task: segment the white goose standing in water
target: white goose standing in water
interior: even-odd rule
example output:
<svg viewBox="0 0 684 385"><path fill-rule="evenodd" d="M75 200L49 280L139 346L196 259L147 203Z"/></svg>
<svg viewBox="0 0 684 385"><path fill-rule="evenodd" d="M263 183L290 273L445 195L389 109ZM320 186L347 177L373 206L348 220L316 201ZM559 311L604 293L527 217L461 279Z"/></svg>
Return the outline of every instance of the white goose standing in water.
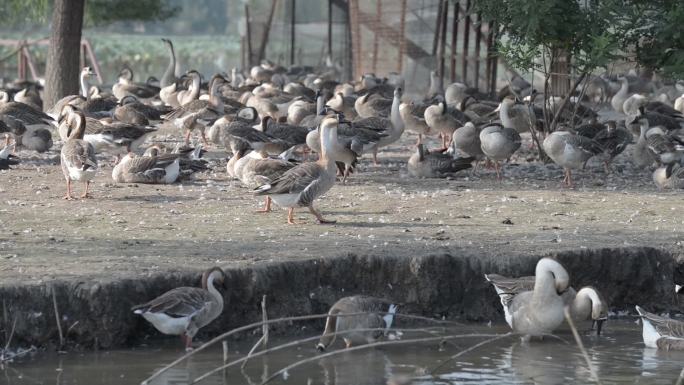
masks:
<svg viewBox="0 0 684 385"><path fill-rule="evenodd" d="M534 290L523 292L515 296L507 305L506 317L509 324L515 332L524 335L527 341L532 336L541 336L552 332L564 321L564 302L561 295L569 286L569 275L563 266L558 262L549 258L543 258L536 264Z"/></svg>
<svg viewBox="0 0 684 385"><path fill-rule="evenodd" d="M132 308L135 314L141 315L162 333L172 335L180 335L182 340L185 344L186 350L192 350L192 339L200 329L214 320L222 313L224 306L223 295L216 289L215 284L224 284L225 274L219 267L214 267L204 272L202 276L202 288L188 287L181 287L173 289L150 301Z"/></svg>
<svg viewBox="0 0 684 385"><path fill-rule="evenodd" d="M337 135L337 128L341 117L339 115L325 117L319 126L321 145L320 159L316 162L308 162L302 163L285 172L282 176L269 183L259 187L255 191L256 195L269 195L277 205L288 209L288 224L296 224L294 220L294 207L307 207L320 224L331 224L337 222L324 219L320 212L313 207L314 200L324 194L332 188L335 182L337 167L334 159L332 159L332 137Z"/></svg>

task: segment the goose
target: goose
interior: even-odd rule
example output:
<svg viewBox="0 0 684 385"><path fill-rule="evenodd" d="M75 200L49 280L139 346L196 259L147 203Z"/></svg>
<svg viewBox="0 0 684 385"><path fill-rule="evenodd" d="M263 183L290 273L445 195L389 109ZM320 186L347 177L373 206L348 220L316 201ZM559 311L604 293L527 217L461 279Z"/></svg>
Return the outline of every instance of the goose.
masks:
<svg viewBox="0 0 684 385"><path fill-rule="evenodd" d="M90 181L94 178L98 168L94 147L89 143L83 140L85 131L85 117L83 113L79 111L75 111L73 121L70 123L71 129L67 139L62 147L60 157L63 174L66 180L67 187L67 191L64 199L72 200L71 191L71 180L84 182L84 191L80 198L89 198L88 189Z"/></svg>
<svg viewBox="0 0 684 385"><path fill-rule="evenodd" d="M160 87L163 88L171 85L176 83L177 79L175 75L176 63L176 58L174 49L172 41L169 39L163 38L161 39L164 44L169 50L169 64L166 69L160 81Z"/></svg>
<svg viewBox="0 0 684 385"><path fill-rule="evenodd" d="M499 116L504 127L514 128L519 133L524 133L531 132L531 124L535 122L532 119L533 117L536 121L536 116L532 116L528 106L524 104L519 104L514 101L516 100L509 96L503 99L498 108Z"/></svg>
<svg viewBox="0 0 684 385"><path fill-rule="evenodd" d="M223 312L224 303L222 294L218 291L216 285L225 285L225 274L221 268L214 267L204 272L202 276L202 288L186 287L175 288L148 302L132 307L134 314L140 315L153 325L156 329L164 334L173 335L180 335L187 351L192 350L192 339L201 328L209 324Z"/></svg>
<svg viewBox="0 0 684 385"><path fill-rule="evenodd" d="M636 166L640 168L650 167L657 160L648 147L647 133L650 127L647 119L636 117L628 124L633 124L638 123L640 128L640 133L633 150L633 159Z"/></svg>
<svg viewBox="0 0 684 385"><path fill-rule="evenodd" d="M342 92L339 92L325 104L334 110L339 112L343 114L346 118L351 120L355 119L358 115L355 108L355 98L351 96L345 96Z"/></svg>
<svg viewBox="0 0 684 385"><path fill-rule="evenodd" d="M674 105L674 109L678 111L683 114L684 114L684 94L683 94L676 99L675 98Z"/></svg>
<svg viewBox="0 0 684 385"><path fill-rule="evenodd" d="M285 172L282 176L271 182L255 189L255 195L269 195L279 206L288 208L288 224L295 224L293 216L295 207L301 207L306 206L316 218L320 224L326 224L335 223L335 221L326 220L313 206L314 200L324 194L333 187L335 182L336 168L335 159L330 158L329 151L331 147L331 137L337 134L337 127L340 119L339 114L337 117L327 116L321 123L320 130L321 146L320 159L316 162L308 162L302 163Z"/></svg>
<svg viewBox="0 0 684 385"><path fill-rule="evenodd" d="M139 102L136 97L129 95L118 102L113 114L113 118L123 122L134 123L132 124L148 125L141 123L135 123L132 119L142 119L138 116L140 115L148 121L156 121L161 120L161 115L170 112L170 108L163 106L152 106Z"/></svg>
<svg viewBox="0 0 684 385"><path fill-rule="evenodd" d="M576 292L574 288L569 287L561 296L565 305L570 307L569 312L574 322L579 323L590 320L597 328L597 334L600 335L603 323L607 318L608 307L606 303L596 289L587 285ZM535 276L526 276L515 278L511 278L495 274L485 274L485 279L493 285L496 291L499 296L506 315L506 319L510 326L510 317L507 306L515 295L526 291L530 291L534 289L535 281Z"/></svg>
<svg viewBox="0 0 684 385"><path fill-rule="evenodd" d="M13 143L11 144L7 143L4 148L0 152L0 170L8 170L12 168L10 167L20 163L19 159L12 154L15 150L15 144Z"/></svg>
<svg viewBox="0 0 684 385"><path fill-rule="evenodd" d="M659 190L672 189L684 189L684 167L675 163L661 166L654 170L652 176L655 183Z"/></svg>
<svg viewBox="0 0 684 385"><path fill-rule="evenodd" d="M624 102L628 99L630 95L628 91L629 91L629 82L627 78L623 75L618 75L617 79L621 84L619 91L613 95L611 101L611 105L616 112L621 113L625 113L624 108Z"/></svg>
<svg viewBox="0 0 684 385"><path fill-rule="evenodd" d="M677 119L678 118L680 119L684 117L682 113L668 104L664 103L660 101L648 101L643 104L644 111L649 112L654 112L672 117ZM635 112L636 115L639 112Z"/></svg>
<svg viewBox="0 0 684 385"><path fill-rule="evenodd" d="M347 349L356 344L372 343L387 335L392 325L398 306L386 300L368 296L358 295L343 298L337 301L328 312L324 331L319 341L316 345L317 350L324 351L334 343L338 332L344 341ZM368 313L349 316L343 315L355 313ZM358 331L353 329L365 329Z"/></svg>
<svg viewBox="0 0 684 385"><path fill-rule="evenodd" d="M648 102L647 98L645 96L638 94L633 94L626 99L623 104L623 112L627 115L638 115L640 107L644 107Z"/></svg>
<svg viewBox="0 0 684 385"><path fill-rule="evenodd" d="M255 151L251 151L243 159L241 152L236 153L233 158L237 158L241 162L235 165L234 173L244 186L253 189L272 182L280 177L287 171L296 166L297 164L285 159L287 155L283 154L277 159L265 157L260 153ZM260 213L266 213L271 211L272 198L267 195L263 209L257 210Z"/></svg>
<svg viewBox="0 0 684 385"><path fill-rule="evenodd" d="M407 165L408 170L411 175L418 178L443 178L450 176L459 171L470 168L473 158L455 158L450 155L438 152L428 152L423 144L418 144L416 152L409 158Z"/></svg>
<svg viewBox="0 0 684 385"><path fill-rule="evenodd" d="M480 137L480 130L471 122L466 122L464 126L455 130L452 136L452 149L466 156L475 158L476 161L484 157L484 153L482 149Z"/></svg>
<svg viewBox="0 0 684 385"><path fill-rule="evenodd" d="M287 124L298 125L308 116L315 115L319 109L317 106L317 103L311 103L305 100L297 100L292 103L288 108L287 115ZM320 100L322 105L324 101L322 96L317 95L315 100Z"/></svg>
<svg viewBox="0 0 684 385"><path fill-rule="evenodd" d="M130 152L121 158L112 171L112 179L117 183L133 183L156 184L170 184L175 182L178 178L180 174L180 160L178 155L172 154L161 157L155 155L149 156L139 156Z"/></svg>
<svg viewBox="0 0 684 385"><path fill-rule="evenodd" d="M191 81L187 90L179 89L176 95L177 104L181 106L188 104L198 99L199 97L201 85L201 75L195 70L189 70L184 76Z"/></svg>
<svg viewBox="0 0 684 385"><path fill-rule="evenodd" d="M280 139L284 142L288 143L288 147L300 146L306 144L306 139L309 129L302 126L292 125L275 121L269 116L264 116L260 124L261 131L274 138Z"/></svg>
<svg viewBox="0 0 684 385"><path fill-rule="evenodd" d="M542 146L546 154L558 165L564 168L565 172L565 176L562 183L569 187L573 187L571 169L579 169L583 167L589 159L598 154L603 153L604 149L595 141L589 138L571 133L566 131L555 131L547 136L543 142Z"/></svg>
<svg viewBox="0 0 684 385"><path fill-rule="evenodd" d="M389 116L391 112L392 100L383 98L379 95L368 92L364 95L357 98L354 104L354 107L358 116L362 118L377 117L383 117L385 118Z"/></svg>
<svg viewBox="0 0 684 385"><path fill-rule="evenodd" d="M552 333L564 321L564 302L560 295L569 287L569 277L567 271L559 262L549 258L543 258L536 264L534 287L532 291L526 291L514 296L508 304L507 314L510 319L509 325L517 333L524 335L524 340L528 340L532 336L541 336Z"/></svg>
<svg viewBox="0 0 684 385"><path fill-rule="evenodd" d="M48 130L44 128L40 127L32 127L28 129L23 135L18 138L18 143L25 148L31 150L35 151L39 153L43 153L49 150L53 146L52 133Z"/></svg>
<svg viewBox="0 0 684 385"><path fill-rule="evenodd" d="M645 346L650 348L654 348L662 350L684 350L684 322L660 316L647 312L639 306L635 307L641 318L643 326L643 332L642 334Z"/></svg>
<svg viewBox="0 0 684 385"><path fill-rule="evenodd" d="M430 71L430 84L428 92L428 97L433 97L439 95L443 95L444 93L443 85L443 81L437 72L433 70L434 71Z"/></svg>
<svg viewBox="0 0 684 385"><path fill-rule="evenodd" d="M658 112L652 111L646 111L643 106L639 108L639 114L635 117L638 119L642 117L647 119L651 127L659 126L663 127L669 131L676 131L684 128L684 117L677 115L676 116L663 114Z"/></svg>
<svg viewBox="0 0 684 385"><path fill-rule="evenodd" d="M146 83L133 83L133 73L131 69L125 66L120 72L118 82L112 86L112 94L119 100L128 95L132 95L142 99L149 99L154 97L159 94L159 89Z"/></svg>
<svg viewBox="0 0 684 385"><path fill-rule="evenodd" d="M391 125L390 120L379 118L367 118L350 122L344 122L338 125L337 135L337 139L339 143L359 156L374 151L382 138L388 135L386 132ZM308 147L315 152L320 153L321 149L320 130L314 129L307 134L306 141ZM322 114L319 119L324 119L326 115ZM330 112L333 110L326 110Z"/></svg>
<svg viewBox="0 0 684 385"><path fill-rule="evenodd" d="M21 121L10 115L0 114L0 132L5 134L5 145L9 145L10 136L14 137L15 142L19 140L21 137L27 130L25 124Z"/></svg>
<svg viewBox="0 0 684 385"><path fill-rule="evenodd" d="M248 148L250 148L265 155L270 154L279 154L291 147L290 143L274 137L261 131L255 129L248 123L236 119L228 122L217 129L220 130L222 139L226 148L231 148L235 154L242 143L246 143Z"/></svg>
<svg viewBox="0 0 684 385"><path fill-rule="evenodd" d="M418 140L416 145L421 144L423 135L428 135L430 132L430 128L426 122L424 117L425 109L429 106L422 104L418 104L412 101L405 103L401 103L399 109L400 114L406 129L414 133L418 134Z"/></svg>
<svg viewBox="0 0 684 385"><path fill-rule="evenodd" d="M16 102L19 102L27 104L33 107L38 110L43 110L43 102L34 86L28 88L24 88L13 96L13 100Z"/></svg>
<svg viewBox="0 0 684 385"><path fill-rule="evenodd" d="M41 111L27 104L8 100L9 96L6 91L0 91L0 116L8 116L21 122L26 129L33 127L37 127L49 129L53 127L54 121L52 117Z"/></svg>
<svg viewBox="0 0 684 385"><path fill-rule="evenodd" d="M201 158L206 152L200 143L194 147L190 146L182 146L178 145L173 149L157 144L150 146L144 151L143 156L148 157L156 157L161 161L168 159L173 160L178 157L180 170L177 180L181 180L186 179L197 172L202 172L208 170L208 162Z"/></svg>
<svg viewBox="0 0 684 385"><path fill-rule="evenodd" d="M209 146L205 134L205 128L224 115L224 104L218 90L220 85L225 81L220 75L216 75L211 79L210 96L210 100L194 100L175 109L161 118L174 122L174 125L185 132L185 143L189 144L191 132L195 129L199 129L201 134L202 140L205 146Z"/></svg>
<svg viewBox="0 0 684 385"><path fill-rule="evenodd" d="M647 147L659 164L665 165L677 163L684 164L684 135L680 137L664 131L662 127L652 127L646 134Z"/></svg>
<svg viewBox="0 0 684 385"><path fill-rule="evenodd" d="M579 127L575 130L578 135L592 139L603 149L605 172L610 173L610 165L613 159L625 150L627 146L633 142L633 137L632 133L623 127L618 128L616 122L611 120L604 123L587 124Z"/></svg>
<svg viewBox="0 0 684 385"><path fill-rule="evenodd" d="M455 108L447 106L446 101L441 101L436 105L431 105L425 109L424 116L426 122L430 129L441 133L442 137L442 148L446 150L451 139L451 136L456 129L463 126L468 119L463 113Z"/></svg>
<svg viewBox="0 0 684 385"><path fill-rule="evenodd" d="M455 107L461 104L468 96L466 92L468 88L465 84L456 82L449 85L446 89L444 94L446 103L450 106L454 106Z"/></svg>
<svg viewBox="0 0 684 385"><path fill-rule="evenodd" d="M272 67L269 63L262 63L261 65L252 67L250 71L250 76L254 81L259 82L269 82L274 73Z"/></svg>
<svg viewBox="0 0 684 385"><path fill-rule="evenodd" d="M516 129L493 124L485 127L481 130L479 135L482 151L487 158L494 160L495 169L498 181L502 181L502 166L500 167L499 162L510 158L521 146L521 137Z"/></svg>
<svg viewBox="0 0 684 385"><path fill-rule="evenodd" d="M100 94L97 87L91 87L88 82L88 79L95 74L90 67L84 67L81 71L79 78L81 95L68 95L58 101L52 108L46 113L56 121L66 105L73 105L83 112L86 117L98 118L111 116L111 110L115 108L118 102L117 98L112 95L106 96ZM91 92L92 88L96 92Z"/></svg>

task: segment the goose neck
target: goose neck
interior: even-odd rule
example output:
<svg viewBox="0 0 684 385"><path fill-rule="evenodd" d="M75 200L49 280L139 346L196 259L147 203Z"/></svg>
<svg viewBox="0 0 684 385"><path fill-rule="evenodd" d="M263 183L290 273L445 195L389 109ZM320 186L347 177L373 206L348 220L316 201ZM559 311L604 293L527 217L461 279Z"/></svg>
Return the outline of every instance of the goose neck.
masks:
<svg viewBox="0 0 684 385"><path fill-rule="evenodd" d="M84 73L80 73L80 81L81 93L83 97L87 99L89 96L89 84L87 80L88 74Z"/></svg>
<svg viewBox="0 0 684 385"><path fill-rule="evenodd" d="M169 58L169 64L167 68L164 73L160 82L160 87L165 87L173 83L173 79L175 74L176 63L176 59L174 49L172 44L169 40L168 44L170 57Z"/></svg>
<svg viewBox="0 0 684 385"><path fill-rule="evenodd" d="M390 120L395 130L399 132L403 132L404 128L404 123L401 117L400 112L400 107L401 101L399 95L395 94L393 100L391 107L390 116Z"/></svg>

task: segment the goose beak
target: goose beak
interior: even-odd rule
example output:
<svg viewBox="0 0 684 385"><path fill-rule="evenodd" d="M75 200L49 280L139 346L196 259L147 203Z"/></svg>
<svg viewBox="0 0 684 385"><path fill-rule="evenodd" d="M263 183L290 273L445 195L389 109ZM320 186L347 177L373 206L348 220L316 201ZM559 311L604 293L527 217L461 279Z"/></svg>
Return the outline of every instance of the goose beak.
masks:
<svg viewBox="0 0 684 385"><path fill-rule="evenodd" d="M594 321L592 321L596 324L597 336L600 336L602 328L602 326L606 319L604 318L600 319L598 319Z"/></svg>

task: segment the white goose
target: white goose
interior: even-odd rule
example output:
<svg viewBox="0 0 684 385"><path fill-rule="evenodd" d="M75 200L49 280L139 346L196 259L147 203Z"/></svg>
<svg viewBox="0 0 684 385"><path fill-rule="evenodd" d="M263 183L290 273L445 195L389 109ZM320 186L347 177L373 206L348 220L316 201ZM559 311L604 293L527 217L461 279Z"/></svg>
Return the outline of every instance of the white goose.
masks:
<svg viewBox="0 0 684 385"><path fill-rule="evenodd" d="M511 301L507 304L506 317L514 331L524 335L526 340L533 336L541 336L552 332L564 321L564 302L560 295L569 287L569 275L563 266L558 262L549 258L543 258L536 264L534 290L523 292L513 297Z"/></svg>
<svg viewBox="0 0 684 385"><path fill-rule="evenodd" d="M135 306L131 309L136 314L141 315L158 330L165 334L181 336L181 340L185 343L186 350L192 350L192 339L200 329L211 322L222 313L224 306L223 295L216 289L215 284L224 284L225 274L218 266L205 271L202 277L202 288L186 287L175 288L146 303Z"/></svg>

